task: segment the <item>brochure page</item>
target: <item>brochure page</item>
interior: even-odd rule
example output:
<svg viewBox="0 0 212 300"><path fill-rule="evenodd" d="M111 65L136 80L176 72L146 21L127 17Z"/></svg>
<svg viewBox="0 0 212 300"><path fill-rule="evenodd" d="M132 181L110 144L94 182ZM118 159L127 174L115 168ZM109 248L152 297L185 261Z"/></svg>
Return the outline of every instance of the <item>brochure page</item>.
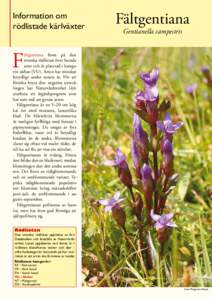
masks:
<svg viewBox="0 0 212 300"><path fill-rule="evenodd" d="M192 3L180 0L175 3L167 0L147 2L141 0L100 2L96 0L86 1L2 0L0 6L0 73L2 107L0 121L1 152L0 159L1 204L0 215L0 295L12 299L66 299L84 297L95 299L113 297L145 297L195 299L212 299L212 140L211 136L212 86L212 51L211 18L212 4L210 0L197 1Z"/></svg>

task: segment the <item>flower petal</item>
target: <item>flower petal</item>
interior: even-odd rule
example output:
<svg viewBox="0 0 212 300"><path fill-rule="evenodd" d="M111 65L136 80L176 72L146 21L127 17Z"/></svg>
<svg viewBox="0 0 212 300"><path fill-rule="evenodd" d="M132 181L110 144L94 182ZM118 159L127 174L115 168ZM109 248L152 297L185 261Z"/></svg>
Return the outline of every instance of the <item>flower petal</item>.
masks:
<svg viewBox="0 0 212 300"><path fill-rule="evenodd" d="M172 124L170 125L168 125L170 126L166 128L166 132L170 134L174 134L176 130L175 129L174 125Z"/></svg>
<svg viewBox="0 0 212 300"><path fill-rule="evenodd" d="M153 210L151 210L150 215L153 220L157 222L161 217L160 215L156 214L153 213Z"/></svg>
<svg viewBox="0 0 212 300"><path fill-rule="evenodd" d="M113 198L116 202L118 200L120 196L120 192L119 191L115 193L113 197Z"/></svg>
<svg viewBox="0 0 212 300"><path fill-rule="evenodd" d="M124 199L125 198L120 198L115 202L118 203L119 203L123 201Z"/></svg>
<svg viewBox="0 0 212 300"><path fill-rule="evenodd" d="M133 126L134 128L139 126L140 124L140 120L139 116L135 113L134 112L133 119Z"/></svg>
<svg viewBox="0 0 212 300"><path fill-rule="evenodd" d="M166 226L171 227L177 227L177 226L173 221L172 223L171 221L167 223Z"/></svg>
<svg viewBox="0 0 212 300"><path fill-rule="evenodd" d="M152 86L154 87L146 88L146 92L148 96L148 100L150 101L154 101L157 100L159 94L158 89L156 86Z"/></svg>
<svg viewBox="0 0 212 300"><path fill-rule="evenodd" d="M182 122L178 122L178 123L174 125L175 129L176 130L183 126L185 124Z"/></svg>
<svg viewBox="0 0 212 300"><path fill-rule="evenodd" d="M166 214L161 216L161 220L163 224L165 223L166 224L173 218L174 214L172 213L168 213L170 214Z"/></svg>
<svg viewBox="0 0 212 300"><path fill-rule="evenodd" d="M198 85L199 84L195 83L193 84L192 84L186 87L185 91L189 94L193 94L198 87Z"/></svg>
<svg viewBox="0 0 212 300"><path fill-rule="evenodd" d="M116 166L117 165L115 161L113 160L106 160L104 163L105 166Z"/></svg>
<svg viewBox="0 0 212 300"><path fill-rule="evenodd" d="M136 94L135 99L138 100L145 102L147 97L146 98L146 93L144 91L140 91Z"/></svg>
<svg viewBox="0 0 212 300"><path fill-rule="evenodd" d="M141 169L141 173L142 179L145 179L143 180L147 179L152 176L152 170L145 162L143 166Z"/></svg>
<svg viewBox="0 0 212 300"><path fill-rule="evenodd" d="M159 70L160 69L156 68L154 69L150 72L142 73L141 71L140 76L140 77L145 84L148 85L155 85L158 79L159 75Z"/></svg>
<svg viewBox="0 0 212 300"><path fill-rule="evenodd" d="M160 131L165 131L165 127L163 122L159 121L157 121L156 124L158 129L162 130Z"/></svg>
<svg viewBox="0 0 212 300"><path fill-rule="evenodd" d="M126 159L126 158L122 151L118 148L117 149L115 156L115 161L116 165L118 165L125 161Z"/></svg>
<svg viewBox="0 0 212 300"><path fill-rule="evenodd" d="M164 121L171 121L171 123L172 123L170 114L167 112L164 117Z"/></svg>
<svg viewBox="0 0 212 300"><path fill-rule="evenodd" d="M107 205L109 206L105 206L104 211L105 212L113 211L112 210L113 206Z"/></svg>
<svg viewBox="0 0 212 300"><path fill-rule="evenodd" d="M165 227L164 225L159 222L155 223L154 227L157 229L161 229Z"/></svg>
<svg viewBox="0 0 212 300"><path fill-rule="evenodd" d="M102 199L97 201L102 205L106 206L109 205L110 199Z"/></svg>

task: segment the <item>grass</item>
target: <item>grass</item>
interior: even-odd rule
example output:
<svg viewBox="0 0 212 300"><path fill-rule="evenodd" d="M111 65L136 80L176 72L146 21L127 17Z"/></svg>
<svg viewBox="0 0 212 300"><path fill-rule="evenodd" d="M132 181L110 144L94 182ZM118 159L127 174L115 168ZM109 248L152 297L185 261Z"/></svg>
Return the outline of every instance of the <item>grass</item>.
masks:
<svg viewBox="0 0 212 300"><path fill-rule="evenodd" d="M200 69L201 65L207 65L212 69L212 48L126 48L122 49L112 48L84 48L83 53L83 200L83 261L84 285L89 286L127 286L132 287L163 286L212 286L212 273L211 269L212 253L212 208L211 201L212 189L211 185L212 179L212 141L211 137L212 121L211 115L212 103L212 89L204 83ZM130 146L130 141L132 129L132 117L133 113L132 102L135 92L143 87L137 74L142 70L150 70L156 66L160 68L159 90L161 99L169 99L172 105L171 110L175 122L182 119L184 126L174 138L175 169L180 176L178 185L168 198L168 207L175 212L175 220L178 226L172 233L171 238L167 246L167 254L165 258L160 258L158 244L151 243L151 248L155 263L155 268L151 270L146 270L143 260L142 252L137 243L138 232L133 238L132 244L136 245L134 249L128 247L125 237L109 215L104 213L97 203L98 199L107 198L119 189L127 200L128 192L119 181L113 168L103 166L102 161L112 156L116 147L120 147L126 155L131 167ZM185 86L197 82L198 87L193 97L185 93ZM130 234L133 230L133 221L130 217L130 211L127 211L128 218L127 229Z"/></svg>

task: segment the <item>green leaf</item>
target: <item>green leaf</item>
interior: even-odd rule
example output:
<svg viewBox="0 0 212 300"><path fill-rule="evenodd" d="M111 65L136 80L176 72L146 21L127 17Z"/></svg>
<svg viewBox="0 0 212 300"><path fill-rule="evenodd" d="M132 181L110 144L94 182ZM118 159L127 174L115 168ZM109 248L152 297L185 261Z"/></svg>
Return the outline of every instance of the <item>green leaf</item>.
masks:
<svg viewBox="0 0 212 300"><path fill-rule="evenodd" d="M183 201L186 195L190 181L191 174L190 173L186 173L182 178L181 176L178 186L178 192L181 200Z"/></svg>

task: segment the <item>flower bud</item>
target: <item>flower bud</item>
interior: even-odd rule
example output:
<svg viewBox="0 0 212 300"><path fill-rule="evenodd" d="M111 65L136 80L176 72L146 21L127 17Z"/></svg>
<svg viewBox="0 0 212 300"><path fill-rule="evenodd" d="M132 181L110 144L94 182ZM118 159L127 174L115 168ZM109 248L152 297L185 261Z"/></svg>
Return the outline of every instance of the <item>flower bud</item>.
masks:
<svg viewBox="0 0 212 300"><path fill-rule="evenodd" d="M152 200L152 196L154 188L153 180L152 175L152 171L150 167L145 163L142 168L141 171L142 182L145 199L148 201L150 201Z"/></svg>
<svg viewBox="0 0 212 300"><path fill-rule="evenodd" d="M150 214L152 206L152 200L154 188L154 184L152 176L152 171L150 167L146 164L144 164L141 170L142 180L143 191L146 202L147 219L149 224L151 221Z"/></svg>
<svg viewBox="0 0 212 300"><path fill-rule="evenodd" d="M120 206L121 205L116 204L118 205L115 205L112 209L112 215L114 219L120 227L124 228L125 226L126 219L126 215L124 211Z"/></svg>
<svg viewBox="0 0 212 300"><path fill-rule="evenodd" d="M135 202L133 202L133 214L136 216L138 220L141 220L141 214L143 206L142 200L140 195L141 194L137 193L135 195Z"/></svg>
<svg viewBox="0 0 212 300"><path fill-rule="evenodd" d="M136 176L139 178L141 177L140 172L140 167L141 159L140 154L137 147L135 142L132 139L131 146L131 150L132 158L135 169Z"/></svg>
<svg viewBox="0 0 212 300"><path fill-rule="evenodd" d="M127 186L128 188L132 187L133 183L132 185L132 177L127 163L126 162L127 161L122 162L118 167L118 175L123 184Z"/></svg>
<svg viewBox="0 0 212 300"><path fill-rule="evenodd" d="M142 128L140 119L137 114L134 114L133 123L133 138L135 142L140 155L143 161L148 162L148 136L146 132Z"/></svg>
<svg viewBox="0 0 212 300"><path fill-rule="evenodd" d="M145 100L143 96L143 92L137 92L136 97L135 95L134 105L135 103L135 108L139 110L140 111L146 112L146 109Z"/></svg>
<svg viewBox="0 0 212 300"><path fill-rule="evenodd" d="M170 175L173 169L173 148L171 142L167 139L163 142L162 149L162 153L163 157L162 162L162 169L165 175Z"/></svg>
<svg viewBox="0 0 212 300"><path fill-rule="evenodd" d="M138 93L137 93L136 97L136 101L135 104L136 108L141 110L147 112L147 114L148 122L151 124L156 123L158 116L158 106L157 108L158 102L158 91L156 86L154 87L146 87L146 89L145 90ZM145 110L144 108L145 105Z"/></svg>
<svg viewBox="0 0 212 300"><path fill-rule="evenodd" d="M152 124L156 123L158 118L158 109L157 105L158 101L156 100L152 101L146 101L146 106L147 110L148 118L149 123Z"/></svg>
<svg viewBox="0 0 212 300"><path fill-rule="evenodd" d="M212 85L212 73L208 67L207 66L203 66L202 65L201 70L204 76L204 80L203 80L205 84L206 84L211 87Z"/></svg>
<svg viewBox="0 0 212 300"><path fill-rule="evenodd" d="M201 69L202 73L206 76L209 76L210 72L210 69L206 66L202 66Z"/></svg>

